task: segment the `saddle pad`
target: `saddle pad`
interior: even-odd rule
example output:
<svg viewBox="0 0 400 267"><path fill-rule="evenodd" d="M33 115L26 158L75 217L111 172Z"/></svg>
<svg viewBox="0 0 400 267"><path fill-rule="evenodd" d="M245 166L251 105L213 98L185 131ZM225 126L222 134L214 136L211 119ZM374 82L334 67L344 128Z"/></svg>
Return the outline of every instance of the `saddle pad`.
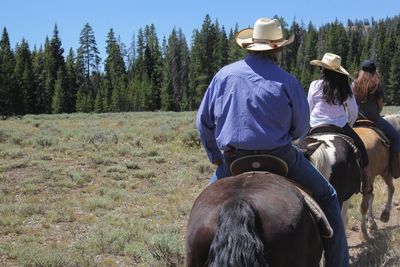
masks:
<svg viewBox="0 0 400 267"><path fill-rule="evenodd" d="M286 177L288 172L288 167L286 162L279 158L271 155L263 154L254 154L250 155L244 156L233 161L230 166L230 170L233 175L237 175L246 172L251 172L253 171L258 172L262 171L277 174Z"/></svg>
<svg viewBox="0 0 400 267"><path fill-rule="evenodd" d="M379 138L386 147L389 147L390 145L391 144L389 139L383 131L377 127L375 123L369 120L357 120L354 125L353 127L355 128L360 127L369 128L373 130L377 133Z"/></svg>
<svg viewBox="0 0 400 267"><path fill-rule="evenodd" d="M321 234L323 238L331 238L333 235L333 230L328 221L325 214L322 210L319 205L312 196L297 185L294 183L299 190L302 194L306 203L307 204L314 219L319 227Z"/></svg>

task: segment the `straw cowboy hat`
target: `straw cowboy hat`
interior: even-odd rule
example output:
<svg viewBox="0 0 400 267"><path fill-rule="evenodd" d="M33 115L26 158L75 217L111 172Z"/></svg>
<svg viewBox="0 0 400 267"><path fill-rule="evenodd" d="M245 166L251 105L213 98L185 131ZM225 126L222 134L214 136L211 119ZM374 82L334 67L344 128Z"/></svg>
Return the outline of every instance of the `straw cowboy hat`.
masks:
<svg viewBox="0 0 400 267"><path fill-rule="evenodd" d="M294 41L294 34L287 40L283 39L283 34L280 22L277 19L261 18L255 22L254 28L247 28L242 30L238 33L236 37L236 41L239 46L248 50L255 51L260 51L273 50L288 45Z"/></svg>
<svg viewBox="0 0 400 267"><path fill-rule="evenodd" d="M341 66L341 57L335 54L329 53L325 53L322 59L323 60L314 60L310 61L310 64L313 65L319 66L348 76L351 78L347 70Z"/></svg>

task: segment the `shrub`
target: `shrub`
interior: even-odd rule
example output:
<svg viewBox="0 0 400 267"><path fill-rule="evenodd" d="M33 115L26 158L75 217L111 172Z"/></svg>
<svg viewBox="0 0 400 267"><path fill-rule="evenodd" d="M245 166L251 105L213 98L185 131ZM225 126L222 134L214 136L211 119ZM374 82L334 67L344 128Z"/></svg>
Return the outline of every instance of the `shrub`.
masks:
<svg viewBox="0 0 400 267"><path fill-rule="evenodd" d="M148 245L148 249L152 256L159 261L163 262L167 266L183 266L183 250L177 233L165 233L163 234L154 235Z"/></svg>
<svg viewBox="0 0 400 267"><path fill-rule="evenodd" d="M8 141L6 140L9 138L9 134L5 131L7 130L1 129L0 130L0 143L4 143Z"/></svg>
<svg viewBox="0 0 400 267"><path fill-rule="evenodd" d="M201 145L201 141L197 131L196 129L190 129L185 131L184 131L181 136L182 143L186 146L189 147L198 147Z"/></svg>

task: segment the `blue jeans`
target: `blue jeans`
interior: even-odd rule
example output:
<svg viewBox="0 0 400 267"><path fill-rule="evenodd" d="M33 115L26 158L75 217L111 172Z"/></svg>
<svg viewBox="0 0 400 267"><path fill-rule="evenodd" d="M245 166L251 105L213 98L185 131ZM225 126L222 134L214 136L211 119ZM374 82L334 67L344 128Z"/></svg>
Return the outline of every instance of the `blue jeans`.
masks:
<svg viewBox="0 0 400 267"><path fill-rule="evenodd" d="M384 119L381 117L375 121L375 123L379 129L380 129L386 134L389 139L391 143L390 147L390 151L391 155L393 155L400 152L400 136L396 129L388 122Z"/></svg>
<svg viewBox="0 0 400 267"><path fill-rule="evenodd" d="M348 246L343 223L341 217L341 213L335 189L333 187L308 160L304 157L303 153L290 144L267 152L268 154L276 156L284 160L287 164L289 169L288 178L289 178L303 186L312 192L315 198L324 212L334 232L333 237L327 240L327 246L325 249L326 266L333 267L342 267L349 266L349 257ZM225 158L224 161L216 170L208 183L210 184L224 177L230 176L229 164Z"/></svg>

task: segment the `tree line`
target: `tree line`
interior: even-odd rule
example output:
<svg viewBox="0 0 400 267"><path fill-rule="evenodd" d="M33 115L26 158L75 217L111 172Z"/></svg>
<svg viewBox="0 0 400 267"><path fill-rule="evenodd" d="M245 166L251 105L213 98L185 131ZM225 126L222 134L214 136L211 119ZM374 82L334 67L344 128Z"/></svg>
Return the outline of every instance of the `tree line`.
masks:
<svg viewBox="0 0 400 267"><path fill-rule="evenodd" d="M106 41L106 57L103 62L98 51L94 31L89 23L85 24L80 34L79 47L75 52L71 47L65 57L59 32L56 24L51 38L46 37L44 45L31 49L25 38L12 49L7 30L4 26L0 42L0 116L4 118L15 115L53 113L92 112L154 111L158 110L171 111L187 111L197 109L204 93L213 76L221 67L244 57L245 51L235 43L235 35L239 31L238 25L228 30L206 15L201 28L193 30L190 46L181 29L174 28L171 33L160 41L153 24L140 28L129 47L120 41L113 29L109 31ZM282 52L278 60L282 67L296 76L307 90L311 81L319 76L319 70L309 64L310 60L320 58L326 51L340 55L344 66L351 72L355 72L362 60L369 58L376 60L386 92L386 105L400 105L400 95L398 91L400 84L400 16L378 20L348 20L346 25L337 20L323 25L318 28L309 21L308 25L294 21L289 26L283 18L274 16L280 20L286 36L295 34L295 41Z"/></svg>

